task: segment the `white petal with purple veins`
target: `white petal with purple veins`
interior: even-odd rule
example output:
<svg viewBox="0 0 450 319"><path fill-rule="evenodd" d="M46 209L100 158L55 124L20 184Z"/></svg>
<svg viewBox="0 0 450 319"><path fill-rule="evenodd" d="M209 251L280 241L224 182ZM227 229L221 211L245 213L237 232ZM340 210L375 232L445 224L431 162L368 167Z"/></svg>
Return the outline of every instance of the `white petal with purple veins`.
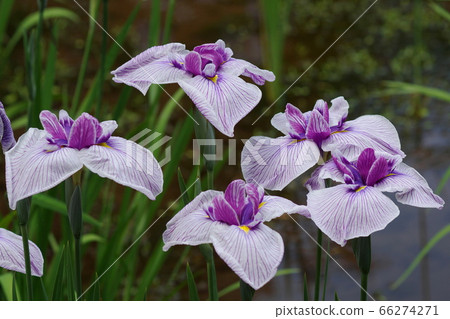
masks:
<svg viewBox="0 0 450 319"><path fill-rule="evenodd" d="M261 224L247 231L236 226L230 226L223 224L218 224L214 228L211 235L214 247L217 253L234 272L244 281L255 289L259 289L275 276L277 269L282 259L284 251L284 247L282 239L280 235L265 225Z"/></svg>
<svg viewBox="0 0 450 319"><path fill-rule="evenodd" d="M345 182L344 178L344 174L340 171L336 165L333 160L330 160L323 165L319 167L312 173L311 177L305 184L306 188L310 191L325 188L325 180L328 179L341 183Z"/></svg>
<svg viewBox="0 0 450 319"><path fill-rule="evenodd" d="M248 183L253 181L267 189L276 190L281 190L301 174L313 166L318 162L320 155L319 149L313 141L303 140L298 141L287 137L281 137L274 139L260 136L258 137L253 137L245 143L241 158L241 165L244 177Z"/></svg>
<svg viewBox="0 0 450 319"><path fill-rule="evenodd" d="M306 206L298 205L287 199L277 196L268 196L264 196L263 201L259 206L258 214L256 215L255 219L265 222L273 219L279 217L285 213L288 214L299 214L309 218L310 216L309 212Z"/></svg>
<svg viewBox="0 0 450 319"><path fill-rule="evenodd" d="M233 136L234 126L244 117L257 105L261 98L261 92L257 86L246 82L240 78L235 76L223 73L217 73L217 78L209 79L202 76L196 76L187 80L180 81L179 84L186 93L192 100L196 106L209 122L221 132L229 137Z"/></svg>
<svg viewBox="0 0 450 319"><path fill-rule="evenodd" d="M101 129L102 127L102 132L101 136L97 137L97 139L96 143L103 143L107 141L118 126L117 122L113 120L109 120L111 121L104 121L100 123Z"/></svg>
<svg viewBox="0 0 450 319"><path fill-rule="evenodd" d="M271 120L271 125L285 135L288 136L292 129L287 118L285 113L282 112L280 113L275 114Z"/></svg>
<svg viewBox="0 0 450 319"><path fill-rule="evenodd" d="M220 66L220 71L232 75L239 76L241 75L249 77L258 85L263 85L267 81L271 82L275 80L275 76L272 72L267 70L261 69L247 61L240 59L232 58Z"/></svg>
<svg viewBox="0 0 450 319"><path fill-rule="evenodd" d="M5 154L6 164L6 178L7 190L10 208L14 210L16 206L16 202L19 200L52 188L66 179L82 168L83 165L78 158L76 149L52 147L48 144L47 139L48 133L42 130L31 128L24 135L20 137L17 145Z"/></svg>
<svg viewBox="0 0 450 319"><path fill-rule="evenodd" d="M442 198L434 194L427 182L415 169L403 163L398 164L393 172L373 186L381 191L392 192L398 192L396 195L396 199L401 203L413 206L428 208L435 208L442 209L444 202Z"/></svg>
<svg viewBox="0 0 450 319"><path fill-rule="evenodd" d="M161 167L151 152L147 149L131 141L118 137L112 137L106 142L107 146L96 145L80 150L79 155L80 160L88 169L102 177L108 178L118 183L132 188L141 192L152 200L162 191L163 181Z"/></svg>
<svg viewBox="0 0 450 319"><path fill-rule="evenodd" d="M0 228L0 267L10 270L26 274L26 272L23 246L22 237L5 229ZM43 268L44 262L42 254L39 248L31 241L29 241L29 246L31 270L31 275L41 277L43 274Z"/></svg>
<svg viewBox="0 0 450 319"><path fill-rule="evenodd" d="M311 218L318 227L331 239L342 246L345 246L347 240L359 237L368 236L374 232L383 229L394 219L398 216L399 210L392 200L373 187L364 187L356 191L358 185L348 185L342 184L337 186L309 192L307 196L307 206L311 214Z"/></svg>
<svg viewBox="0 0 450 319"><path fill-rule="evenodd" d="M349 105L347 101L342 97L337 97L331 101L332 105L329 109L329 122L330 126L336 126L340 124L344 120L345 120L348 114Z"/></svg>

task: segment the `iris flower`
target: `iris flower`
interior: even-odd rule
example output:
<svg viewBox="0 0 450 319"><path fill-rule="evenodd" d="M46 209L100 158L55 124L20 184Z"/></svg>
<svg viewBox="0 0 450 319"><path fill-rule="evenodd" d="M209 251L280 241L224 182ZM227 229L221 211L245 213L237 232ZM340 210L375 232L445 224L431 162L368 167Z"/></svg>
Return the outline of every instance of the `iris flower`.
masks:
<svg viewBox="0 0 450 319"><path fill-rule="evenodd" d="M249 77L258 85L262 85L267 81L274 81L275 77L272 72L260 69L254 65L244 60L232 58L233 53L231 49L226 47L224 41L219 40L215 43L209 43L195 47L193 51L185 50L185 45L178 43L172 43L160 46L151 47L110 73L114 75L113 80L118 83L123 83L135 87L145 95L151 84L157 84L178 83L185 92L192 100L198 109L213 126L227 136L233 136L234 126L256 106L260 100L262 93L258 87L241 79L241 75Z"/></svg>
<svg viewBox="0 0 450 319"><path fill-rule="evenodd" d="M8 150L14 146L16 142L12 130L10 121L6 114L3 104L0 101L0 139L3 151L4 152L8 151Z"/></svg>
<svg viewBox="0 0 450 319"><path fill-rule="evenodd" d="M292 181L319 161L321 153L338 149L349 159L355 159L364 148L370 147L376 150L404 156L402 151L398 134L393 124L381 115L365 115L351 121L346 121L349 105L343 97L338 97L331 101L332 105L329 109L326 102L322 100L317 101L313 110L303 113L297 108L291 104L287 103L285 112L276 114L271 120L271 124L285 135L276 139L260 136L253 137L246 142L242 153L241 164L244 177L247 181L254 181L265 188L273 190L281 190Z"/></svg>
<svg viewBox="0 0 450 319"><path fill-rule="evenodd" d="M310 217L305 206L299 206L286 199L275 196L265 196L262 188L252 184L247 184L242 180L234 180L224 192L209 190L201 193L168 222L167 229L163 235L164 245L163 250L167 251L172 245L197 245L207 243L212 243L217 253L240 278L255 289L260 288L274 276L283 256L284 248L281 236L263 223L286 213L290 214L297 213Z"/></svg>
<svg viewBox="0 0 450 319"><path fill-rule="evenodd" d="M335 156L328 162L316 170L306 185L310 191L307 196L307 207L315 224L331 239L344 247L348 239L367 236L376 231L383 229L394 219L399 215L399 208L382 192L394 192L398 202L416 207L435 208L442 209L444 202L439 196L435 195L424 178L413 168L401 162L401 157L375 151L368 147L360 155L356 161L349 162L345 157ZM330 179L341 184L328 188L324 188L324 179Z"/></svg>
<svg viewBox="0 0 450 319"><path fill-rule="evenodd" d="M24 252L22 242L22 237L0 227L0 267L10 270L26 274ZM44 262L42 254L39 248L33 242L29 241L29 245L31 269L31 275L41 277L43 274L43 266Z"/></svg>
<svg viewBox="0 0 450 319"><path fill-rule="evenodd" d="M153 200L162 190L163 181L161 168L151 152L147 149L131 141L118 137L111 136L118 124L114 121L108 121L100 122L91 115L84 113L74 121L65 110L60 110L59 119L52 113L48 111L41 111L40 118L44 130L31 128L20 138L14 148L5 153L6 161L6 183L10 207L14 210L18 200L22 199L47 190L57 185L81 169L85 166L91 171L99 175L113 180L118 183L135 189L143 193L149 198Z"/></svg>

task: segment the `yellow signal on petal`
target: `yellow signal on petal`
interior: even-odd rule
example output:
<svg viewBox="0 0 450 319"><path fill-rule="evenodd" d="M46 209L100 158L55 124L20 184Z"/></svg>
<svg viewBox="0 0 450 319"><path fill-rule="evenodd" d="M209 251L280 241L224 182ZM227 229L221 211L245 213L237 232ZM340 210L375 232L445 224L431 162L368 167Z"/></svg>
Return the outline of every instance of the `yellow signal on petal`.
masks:
<svg viewBox="0 0 450 319"><path fill-rule="evenodd" d="M339 131L333 132L329 135L338 134L336 133L340 133L349 132L347 130L343 130Z"/></svg>
<svg viewBox="0 0 450 319"><path fill-rule="evenodd" d="M364 190L367 186L363 186L359 187L356 191L357 192Z"/></svg>
<svg viewBox="0 0 450 319"><path fill-rule="evenodd" d="M208 77L206 78L210 80L216 84L217 83L218 75L217 74L213 77Z"/></svg>
<svg viewBox="0 0 450 319"><path fill-rule="evenodd" d="M261 202L258 207L258 209L262 208L267 202Z"/></svg>
<svg viewBox="0 0 450 319"><path fill-rule="evenodd" d="M107 143L103 142L103 143L96 144L99 146L110 148L111 148Z"/></svg>
<svg viewBox="0 0 450 319"><path fill-rule="evenodd" d="M246 233L248 233L250 229L248 226L239 226L240 230L241 229Z"/></svg>
<svg viewBox="0 0 450 319"><path fill-rule="evenodd" d="M390 173L385 176L385 177L398 175L394 173Z"/></svg>

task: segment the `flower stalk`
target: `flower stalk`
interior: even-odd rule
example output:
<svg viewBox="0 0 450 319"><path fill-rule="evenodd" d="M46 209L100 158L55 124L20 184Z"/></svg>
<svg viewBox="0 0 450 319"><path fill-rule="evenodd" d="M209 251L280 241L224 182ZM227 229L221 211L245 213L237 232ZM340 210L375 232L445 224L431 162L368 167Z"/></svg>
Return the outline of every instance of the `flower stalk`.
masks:
<svg viewBox="0 0 450 319"><path fill-rule="evenodd" d="M241 297L242 301L252 301L255 291L255 289L241 279L240 282L240 289Z"/></svg>
<svg viewBox="0 0 450 319"><path fill-rule="evenodd" d="M31 301L33 300L33 292L32 281L31 266L29 245L28 236L28 228L27 228L31 203L31 198L29 197L19 201L17 205L17 211L19 224L22 236L23 247L24 251L25 267L26 272L27 294L28 300Z"/></svg>
<svg viewBox="0 0 450 319"><path fill-rule="evenodd" d="M360 301L367 301L368 276L370 271L371 257L371 241L370 236L366 237L361 237L357 238L352 241L352 246L357 262L359 268L361 273L361 288Z"/></svg>

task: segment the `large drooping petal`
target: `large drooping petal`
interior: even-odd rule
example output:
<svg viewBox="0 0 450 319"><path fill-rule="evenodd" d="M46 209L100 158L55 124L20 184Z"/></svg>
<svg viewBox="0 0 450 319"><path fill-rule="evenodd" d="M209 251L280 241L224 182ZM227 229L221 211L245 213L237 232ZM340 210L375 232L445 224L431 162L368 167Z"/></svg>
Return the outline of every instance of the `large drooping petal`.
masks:
<svg viewBox="0 0 450 319"><path fill-rule="evenodd" d="M217 253L234 272L244 281L255 289L259 289L271 279L273 278L282 259L284 251L284 247L282 239L280 235L265 225L261 224L247 231L234 225L216 224L211 234L212 242Z"/></svg>
<svg viewBox="0 0 450 319"><path fill-rule="evenodd" d="M360 188L356 185L350 185L343 184L333 187L309 192L307 196L307 206L311 214L311 218L318 227L331 239L342 246L345 246L347 240L359 237L368 236L374 232L385 228L387 224L397 217L399 213L398 207L386 196L381 193L378 189L369 186Z"/></svg>
<svg viewBox="0 0 450 319"><path fill-rule="evenodd" d="M0 267L10 270L26 274L26 272L23 246L22 237L5 229L0 228ZM31 275L41 277L43 274L44 259L40 250L32 241L29 241L29 247L31 270Z"/></svg>
<svg viewBox="0 0 450 319"><path fill-rule="evenodd" d="M222 192L212 190L208 190L201 193L196 197L171 219L167 224L167 229L163 235L164 246L163 248L166 252L171 246L180 244L195 245L211 242L210 235L212 225L219 222L214 222L209 218L205 211L211 205L214 198L222 194Z"/></svg>
<svg viewBox="0 0 450 319"><path fill-rule="evenodd" d="M190 79L180 81L179 84L186 93L192 100L199 110L214 127L227 136L233 136L234 126L254 108L259 103L262 94L258 87L245 81L238 77L223 73L218 73L215 78L209 79L202 76L196 76Z"/></svg>
<svg viewBox="0 0 450 319"><path fill-rule="evenodd" d="M162 191L163 181L161 167L153 155L149 150L134 142L118 137L112 137L106 142L106 146L100 145L96 145L80 150L78 154L80 160L88 169L102 177L108 178L118 183L132 188L141 192L152 200Z"/></svg>
<svg viewBox="0 0 450 319"><path fill-rule="evenodd" d="M320 150L314 142L306 140L297 140L286 137L272 138L258 136L252 138L245 143L241 158L241 165L244 178L249 182L253 181L267 189L276 190L281 190L301 174L316 164L320 157Z"/></svg>
<svg viewBox="0 0 450 319"><path fill-rule="evenodd" d="M52 188L60 183L72 175L83 167L83 165L78 158L78 154L77 150L69 148L60 148L55 146L49 145L47 141L48 133L42 130L31 128L24 135L20 137L16 146L5 154L6 164L6 180L7 190L10 208L14 210L16 207L16 202L19 200Z"/></svg>
<svg viewBox="0 0 450 319"><path fill-rule="evenodd" d="M390 154L397 154L403 157L406 155L400 149L401 145L399 139L398 134L391 122L379 115L364 115L355 120L345 122L342 130L332 133L322 144L323 151L333 151L338 150L350 161L356 160L363 149L372 148L376 151L386 152Z"/></svg>
<svg viewBox="0 0 450 319"><path fill-rule="evenodd" d="M264 85L266 80L267 81L271 82L275 80L275 76L272 72L267 70L261 69L247 61L239 59L232 58L220 66L220 72L236 76L240 76L241 75L249 77L258 85Z"/></svg>
<svg viewBox="0 0 450 319"><path fill-rule="evenodd" d="M150 85L155 84L174 83L180 80L191 77L191 75L180 67L184 60L184 56L188 53L185 49L185 45L178 43L172 43L164 45L152 47L133 58L115 70L111 72L114 76L113 81L120 83L124 83L138 89L145 95Z"/></svg>
<svg viewBox="0 0 450 319"><path fill-rule="evenodd" d="M0 101L0 139L3 152L5 152L12 148L15 144L16 143L12 129L10 120L9 119L5 111L3 104Z"/></svg>
<svg viewBox="0 0 450 319"><path fill-rule="evenodd" d="M427 182L415 169L403 163L399 163L395 168L393 172L381 180L373 186L381 191L392 192L397 192L396 199L401 203L413 206L428 208L435 208L442 209L444 202L442 198L434 194Z"/></svg>
<svg viewBox="0 0 450 319"><path fill-rule="evenodd" d="M266 195L263 200L259 206L258 214L256 215L255 219L265 222L273 219L279 217L285 213L288 214L299 214L309 218L310 216L309 212L306 206L298 205L287 199L278 196L274 196Z"/></svg>

